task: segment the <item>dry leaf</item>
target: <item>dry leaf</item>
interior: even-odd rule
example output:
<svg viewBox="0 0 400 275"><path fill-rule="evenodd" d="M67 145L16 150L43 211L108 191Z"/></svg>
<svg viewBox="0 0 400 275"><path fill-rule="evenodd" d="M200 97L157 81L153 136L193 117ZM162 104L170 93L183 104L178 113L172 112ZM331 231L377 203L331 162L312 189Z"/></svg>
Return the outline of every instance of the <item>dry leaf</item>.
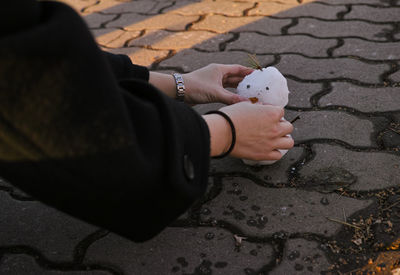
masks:
<svg viewBox="0 0 400 275"><path fill-rule="evenodd" d="M363 239L359 238L351 241L353 242L353 243L359 246L362 244L362 240Z"/></svg>
<svg viewBox="0 0 400 275"><path fill-rule="evenodd" d="M392 275L400 275L400 268L396 268L398 269L395 269L391 271L392 273Z"/></svg>
<svg viewBox="0 0 400 275"><path fill-rule="evenodd" d="M235 234L233 237L234 237L235 241L235 245L237 246L241 246L243 240L247 238L243 237L241 237Z"/></svg>

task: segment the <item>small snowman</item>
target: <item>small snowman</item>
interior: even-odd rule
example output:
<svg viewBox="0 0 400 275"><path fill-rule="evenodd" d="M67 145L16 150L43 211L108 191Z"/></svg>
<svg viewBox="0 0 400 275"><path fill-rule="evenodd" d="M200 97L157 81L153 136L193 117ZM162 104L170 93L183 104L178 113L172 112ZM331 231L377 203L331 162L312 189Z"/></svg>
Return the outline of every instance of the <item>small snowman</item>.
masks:
<svg viewBox="0 0 400 275"><path fill-rule="evenodd" d="M286 78L274 67L262 68L254 58L255 57L250 56L254 65L255 62L257 69L243 79L239 84L237 88L237 93L242 96L250 99L254 103L264 103L284 107L287 105L289 92ZM269 165L275 163L276 160L255 161L243 159L243 163L250 165ZM278 150L281 152L282 156L286 154L288 150Z"/></svg>

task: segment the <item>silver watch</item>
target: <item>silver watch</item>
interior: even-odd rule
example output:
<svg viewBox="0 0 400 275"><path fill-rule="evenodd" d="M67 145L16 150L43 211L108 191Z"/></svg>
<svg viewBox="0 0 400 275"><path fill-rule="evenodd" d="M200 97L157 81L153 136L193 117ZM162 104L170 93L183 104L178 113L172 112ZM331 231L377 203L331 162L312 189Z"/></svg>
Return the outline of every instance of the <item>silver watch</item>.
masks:
<svg viewBox="0 0 400 275"><path fill-rule="evenodd" d="M178 73L174 73L173 76L175 80L176 86L176 99L181 102L184 102L185 88L185 87L182 75Z"/></svg>

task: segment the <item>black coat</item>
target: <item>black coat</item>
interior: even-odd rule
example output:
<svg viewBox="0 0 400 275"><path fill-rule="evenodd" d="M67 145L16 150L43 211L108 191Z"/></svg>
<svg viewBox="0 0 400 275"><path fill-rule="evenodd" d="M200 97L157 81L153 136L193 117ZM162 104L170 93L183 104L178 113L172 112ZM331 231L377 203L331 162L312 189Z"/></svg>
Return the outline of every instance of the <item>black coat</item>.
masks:
<svg viewBox="0 0 400 275"><path fill-rule="evenodd" d="M203 193L206 188L210 149L208 128L204 120L188 106L169 98L147 82L149 73L146 68L133 65L127 56L107 54L99 49L85 24L76 12L64 4L52 2L36 2L32 0L2 2L0 32L0 176L42 201L60 210L91 223L105 228L136 241L143 241L155 235L183 212Z"/></svg>

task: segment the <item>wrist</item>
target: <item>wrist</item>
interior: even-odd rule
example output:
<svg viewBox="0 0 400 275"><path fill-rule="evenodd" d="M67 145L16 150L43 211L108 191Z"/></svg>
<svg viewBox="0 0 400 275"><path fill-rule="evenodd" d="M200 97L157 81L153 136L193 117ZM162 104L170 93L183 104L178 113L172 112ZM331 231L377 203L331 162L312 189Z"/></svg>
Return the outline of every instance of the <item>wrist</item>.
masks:
<svg viewBox="0 0 400 275"><path fill-rule="evenodd" d="M169 97L174 98L176 97L176 88L175 81L172 75L155 72L150 72L149 79L149 83L151 84L160 90Z"/></svg>
<svg viewBox="0 0 400 275"><path fill-rule="evenodd" d="M232 138L231 127L225 118L217 114L209 114L203 116L209 128L210 136L210 146L211 144L210 156L213 157L219 156L227 152L230 147L232 143Z"/></svg>

